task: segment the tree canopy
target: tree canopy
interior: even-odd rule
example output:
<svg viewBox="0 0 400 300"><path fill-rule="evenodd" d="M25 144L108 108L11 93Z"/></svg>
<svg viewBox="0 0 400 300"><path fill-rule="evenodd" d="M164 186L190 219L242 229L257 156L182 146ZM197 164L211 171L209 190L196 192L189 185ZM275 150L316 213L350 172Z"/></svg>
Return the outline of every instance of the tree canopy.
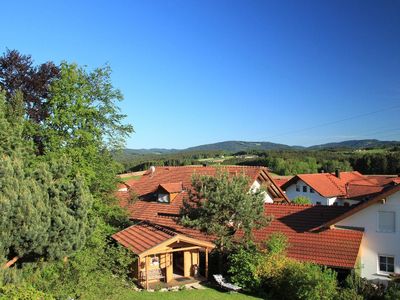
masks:
<svg viewBox="0 0 400 300"><path fill-rule="evenodd" d="M32 153L34 148L27 146L22 135L23 117L14 113L22 111L18 109L10 109L5 100L5 92L0 92L0 141L2 141L0 148L0 154L2 158L0 162L0 209L2 213L0 221L1 242L0 253L2 257L16 256L26 259L37 257L53 259L69 255L84 245L90 230L88 214L91 204L91 197L88 190L80 176L72 172L67 159L43 162L34 160Z"/></svg>
<svg viewBox="0 0 400 300"><path fill-rule="evenodd" d="M193 189L189 192L189 197L185 199L182 211L183 216L181 221L184 225L194 227L208 234L216 235L216 243L221 251L231 246L235 233L239 231L243 233L243 238L248 241L251 237L252 230L266 225L269 220L264 214L264 191L260 190L250 191L250 183L249 178L244 175L232 176L225 172L220 171L216 176L204 176L194 175L192 182Z"/></svg>

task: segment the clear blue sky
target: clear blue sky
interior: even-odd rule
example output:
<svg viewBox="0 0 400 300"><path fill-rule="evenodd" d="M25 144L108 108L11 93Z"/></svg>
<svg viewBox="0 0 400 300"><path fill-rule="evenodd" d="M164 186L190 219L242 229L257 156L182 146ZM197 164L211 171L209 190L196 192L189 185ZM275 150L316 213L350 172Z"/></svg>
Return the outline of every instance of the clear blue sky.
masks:
<svg viewBox="0 0 400 300"><path fill-rule="evenodd" d="M179 148L226 140L268 141L297 145L306 145L350 139L378 138L388 140L400 140L400 1L296 1L224 1L220 0L144 1L14 1L2 2L0 24L0 52L8 48L31 54L37 63L66 60L93 67L108 63L112 66L115 86L121 89L125 97L121 108L136 131L128 141L129 148L171 147Z"/></svg>

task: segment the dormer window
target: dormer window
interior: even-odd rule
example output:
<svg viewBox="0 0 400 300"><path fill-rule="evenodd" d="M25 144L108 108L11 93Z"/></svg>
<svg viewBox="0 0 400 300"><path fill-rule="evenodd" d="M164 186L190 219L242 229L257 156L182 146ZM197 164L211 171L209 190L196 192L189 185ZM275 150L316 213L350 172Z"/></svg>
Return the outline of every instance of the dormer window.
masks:
<svg viewBox="0 0 400 300"><path fill-rule="evenodd" d="M181 181L177 183L164 183L159 185L157 191L157 202L162 203L169 203L173 201L178 194L182 192L183 189Z"/></svg>

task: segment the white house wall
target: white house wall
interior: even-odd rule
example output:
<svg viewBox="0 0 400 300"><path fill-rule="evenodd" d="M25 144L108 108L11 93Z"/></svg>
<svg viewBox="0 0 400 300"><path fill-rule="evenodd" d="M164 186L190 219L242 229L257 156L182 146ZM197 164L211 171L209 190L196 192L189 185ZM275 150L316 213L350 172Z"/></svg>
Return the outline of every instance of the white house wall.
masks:
<svg viewBox="0 0 400 300"><path fill-rule="evenodd" d="M261 183L257 180L255 180L250 188L251 191L255 191L254 192L259 190L261 186ZM273 203L273 198L268 192L264 192L264 203Z"/></svg>
<svg viewBox="0 0 400 300"><path fill-rule="evenodd" d="M364 228L364 234L361 246L361 276L371 280L387 281L389 276L379 272L378 261L378 256L381 255L394 256L395 269L395 273L400 273L400 192L398 192L387 198L386 204L378 203L364 209L341 221L335 225L359 227ZM386 233L378 232L378 211L386 211L395 212L395 232L391 233Z"/></svg>
<svg viewBox="0 0 400 300"><path fill-rule="evenodd" d="M321 205L331 205L335 202L337 198L336 197L328 198L322 196L316 191L313 192L315 193L310 193L310 186L305 183L304 181L300 180L298 180L296 184L292 184L286 190L286 194L289 199L292 200L300 196L309 198L311 200L312 204L317 204L318 201ZM296 190L296 185L297 183L300 187L300 191L298 193ZM307 192L303 192L303 186L307 186Z"/></svg>

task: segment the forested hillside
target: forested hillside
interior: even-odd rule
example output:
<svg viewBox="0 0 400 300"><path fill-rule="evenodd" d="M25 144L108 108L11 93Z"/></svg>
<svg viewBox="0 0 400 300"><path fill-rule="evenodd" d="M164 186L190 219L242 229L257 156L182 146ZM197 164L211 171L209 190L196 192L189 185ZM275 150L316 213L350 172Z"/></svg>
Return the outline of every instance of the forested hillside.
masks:
<svg viewBox="0 0 400 300"><path fill-rule="evenodd" d="M323 171L328 172L332 172L336 169L347 170L356 170L364 174L396 174L400 173L400 147L394 146L384 148L362 149L355 150L347 149L301 150L296 150L242 151L233 153L226 151L183 151L170 154L150 155L140 155L123 153L119 153L116 157L124 166L125 172L143 170L147 169L152 165L179 166L183 165L198 164L241 165L254 165L265 166L271 169L275 173L281 175L292 175L300 173L314 173Z"/></svg>
<svg viewBox="0 0 400 300"><path fill-rule="evenodd" d="M126 285L124 279L127 273L127 263L132 261L125 249L115 246L109 239L110 234L127 225L127 219L123 211L115 204L112 195L116 182L116 173L121 170L110 152L122 148L125 137L133 131L131 126L122 124L125 115L120 114L117 104L122 98L121 92L112 86L109 67L98 68L91 71L77 65L64 62L59 65L49 62L35 66L31 57L15 51L7 51L0 59L0 169L0 298L9 299L96 299L107 298L107 294L115 294Z"/></svg>

